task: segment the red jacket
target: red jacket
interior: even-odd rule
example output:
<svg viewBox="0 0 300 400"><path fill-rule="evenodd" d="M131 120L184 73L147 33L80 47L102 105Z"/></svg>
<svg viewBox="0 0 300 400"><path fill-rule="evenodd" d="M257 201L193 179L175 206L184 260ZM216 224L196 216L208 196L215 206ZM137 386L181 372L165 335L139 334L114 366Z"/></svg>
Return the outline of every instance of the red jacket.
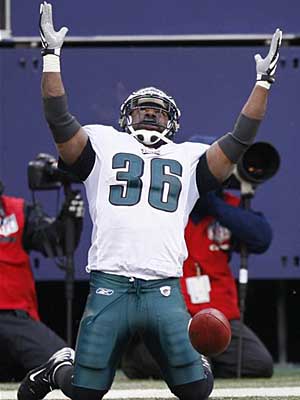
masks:
<svg viewBox="0 0 300 400"><path fill-rule="evenodd" d="M201 220L197 225L190 218L185 231L185 237L189 254L183 266L183 278L181 278L181 284L182 290L188 310L192 315L205 308L212 307L221 311L229 319L238 319L240 315L238 304L238 298L236 284L228 260L228 255L227 251L230 245L230 239L231 235L228 229L217 224L214 217L208 216ZM196 276L196 263L198 263L202 275L208 275L211 287L209 303L192 304L186 288L185 277ZM224 200L228 203L235 206L239 205L240 199L226 192Z"/></svg>
<svg viewBox="0 0 300 400"><path fill-rule="evenodd" d="M24 200L12 197L2 196L3 207L6 215L5 219L0 227L0 309L13 309L26 311L34 320L39 320L35 285L28 254L23 249L22 239L25 221L24 210Z"/></svg>

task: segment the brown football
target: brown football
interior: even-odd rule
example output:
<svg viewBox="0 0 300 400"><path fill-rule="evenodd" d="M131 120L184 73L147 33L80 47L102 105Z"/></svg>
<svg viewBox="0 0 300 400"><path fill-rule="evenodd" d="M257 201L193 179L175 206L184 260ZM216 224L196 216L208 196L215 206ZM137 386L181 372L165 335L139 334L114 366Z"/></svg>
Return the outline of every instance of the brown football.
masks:
<svg viewBox="0 0 300 400"><path fill-rule="evenodd" d="M194 348L200 353L206 356L215 356L225 351L231 340L231 329L229 321L222 312L214 308L208 308L200 311L191 318L188 329L190 340Z"/></svg>

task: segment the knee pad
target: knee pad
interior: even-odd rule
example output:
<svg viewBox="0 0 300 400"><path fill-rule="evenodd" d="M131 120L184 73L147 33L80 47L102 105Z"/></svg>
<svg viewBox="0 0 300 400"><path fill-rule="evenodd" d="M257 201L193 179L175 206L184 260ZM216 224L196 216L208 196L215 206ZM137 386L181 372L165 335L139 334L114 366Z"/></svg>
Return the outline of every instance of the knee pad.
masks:
<svg viewBox="0 0 300 400"><path fill-rule="evenodd" d="M101 400L103 397L108 391L109 390L99 390L84 388L76 386L73 386L72 395L72 400Z"/></svg>
<svg viewBox="0 0 300 400"><path fill-rule="evenodd" d="M206 379L196 381L181 385L177 385L169 388L173 394L181 400L206 400L212 391L213 389L213 376L210 370L205 368Z"/></svg>

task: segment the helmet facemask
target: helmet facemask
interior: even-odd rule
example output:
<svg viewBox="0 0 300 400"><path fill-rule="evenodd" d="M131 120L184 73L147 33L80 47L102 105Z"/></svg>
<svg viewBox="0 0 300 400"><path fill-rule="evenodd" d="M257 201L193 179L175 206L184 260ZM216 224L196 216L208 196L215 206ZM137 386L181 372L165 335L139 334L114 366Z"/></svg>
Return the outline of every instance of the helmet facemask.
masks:
<svg viewBox="0 0 300 400"><path fill-rule="evenodd" d="M150 87L135 92L127 98L121 107L121 114L119 122L122 129L130 134L139 141L148 146L152 146L157 144L161 141L168 143L170 142L175 133L179 128L178 120L180 116L180 112L172 98L156 88ZM140 111L144 118L137 122L133 121L132 114L135 110ZM165 125L160 123L163 118L160 118L160 113L168 115L168 119Z"/></svg>

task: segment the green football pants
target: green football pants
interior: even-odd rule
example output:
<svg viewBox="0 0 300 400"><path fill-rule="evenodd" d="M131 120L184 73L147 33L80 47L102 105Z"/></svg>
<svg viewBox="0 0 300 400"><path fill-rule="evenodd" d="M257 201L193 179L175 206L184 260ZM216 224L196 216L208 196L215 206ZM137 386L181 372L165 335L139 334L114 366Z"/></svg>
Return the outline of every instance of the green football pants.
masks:
<svg viewBox="0 0 300 400"><path fill-rule="evenodd" d="M85 309L80 325L77 341L73 385L90 389L107 390L111 386L119 360L131 336L138 332L143 339L149 350L160 366L164 378L169 386L179 385L203 379L204 375L202 363L200 356L193 348L188 337L187 327L190 317L185 305L177 278L162 279L149 281L92 271L90 279L90 291Z"/></svg>

